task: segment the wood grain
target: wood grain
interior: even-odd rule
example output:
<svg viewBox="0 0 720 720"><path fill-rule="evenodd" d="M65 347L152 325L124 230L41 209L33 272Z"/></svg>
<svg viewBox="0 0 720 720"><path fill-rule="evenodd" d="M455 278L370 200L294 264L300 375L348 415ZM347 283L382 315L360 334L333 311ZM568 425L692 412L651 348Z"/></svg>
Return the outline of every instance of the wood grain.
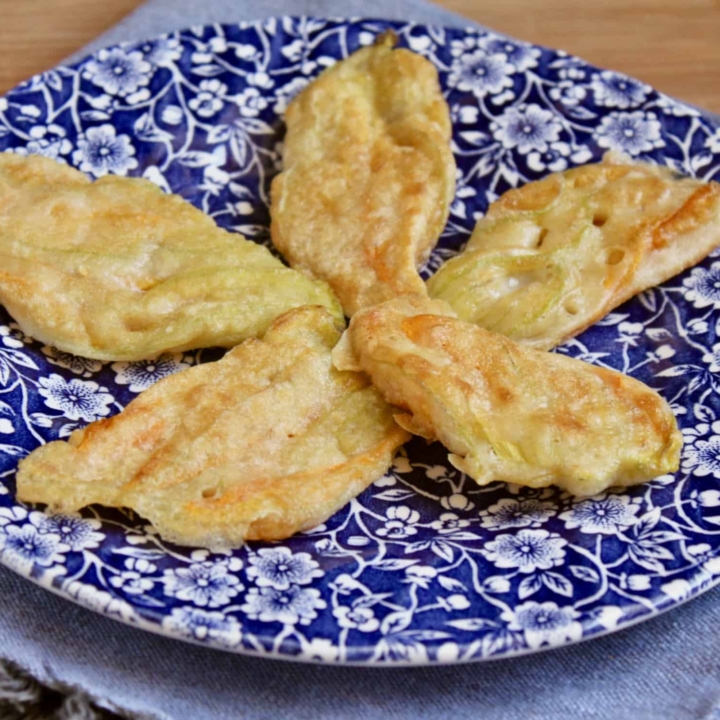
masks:
<svg viewBox="0 0 720 720"><path fill-rule="evenodd" d="M565 49L603 67L615 69L640 78L666 93L720 114L720 0L595 0L591 3L577 0L442 0L439 4L504 33L543 45ZM112 25L140 4L141 0L0 0L0 94L34 73L50 67Z"/></svg>

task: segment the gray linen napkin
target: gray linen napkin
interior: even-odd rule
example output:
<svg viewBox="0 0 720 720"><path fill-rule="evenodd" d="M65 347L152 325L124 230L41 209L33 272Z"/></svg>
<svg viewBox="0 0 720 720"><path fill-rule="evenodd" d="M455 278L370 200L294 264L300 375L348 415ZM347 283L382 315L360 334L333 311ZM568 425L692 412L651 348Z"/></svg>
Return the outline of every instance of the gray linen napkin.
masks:
<svg viewBox="0 0 720 720"><path fill-rule="evenodd" d="M463 720L720 720L720 588L646 623L591 642L532 656L463 666L398 669L372 669L313 666L242 657L162 638L116 623L56 597L0 567L0 661L14 663L42 683L62 691L81 691L101 706L128 716L178 719L309 720L416 720L423 717ZM80 53L124 40L137 40L193 24L240 21L285 14L325 16L375 16L457 26L470 25L466 20L420 0L162 0L152 0ZM68 706L65 718L82 717Z"/></svg>

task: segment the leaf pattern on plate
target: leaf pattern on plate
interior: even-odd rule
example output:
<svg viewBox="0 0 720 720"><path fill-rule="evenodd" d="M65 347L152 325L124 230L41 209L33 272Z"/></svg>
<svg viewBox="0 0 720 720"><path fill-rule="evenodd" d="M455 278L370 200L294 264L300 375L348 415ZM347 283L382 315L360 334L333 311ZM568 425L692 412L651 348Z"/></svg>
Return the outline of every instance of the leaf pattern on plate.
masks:
<svg viewBox="0 0 720 720"><path fill-rule="evenodd" d="M114 414L161 376L219 356L213 349L165 356L152 363L101 363L74 357L32 341L0 308L0 562L98 612L141 627L235 651L343 663L403 663L452 662L528 652L604 633L682 601L720 581L720 343L718 331L720 261L712 256L697 267L627 303L557 351L633 375L660 391L671 402L686 440L681 471L632 490L579 500L553 490L535 490L500 484L479 488L448 464L444 448L413 439L383 478L323 525L281 543L253 543L227 554L171 546L133 512L92 507L77 516L49 517L14 500L14 473L18 460L41 443L63 437L93 419ZM283 114L290 99L326 67L393 27L403 44L428 57L438 68L453 120L459 187L442 240L425 267L426 276L461 248L487 204L509 188L599 157L609 147L705 179L720 178L720 130L701 114L623 75L595 68L574 57L489 33L366 20L349 22L286 17L239 25L198 27L143 43L102 50L79 64L38 75L0 99L0 151L44 154L98 177L109 172L144 177L194 203L224 227L268 243L268 183L280 166Z"/></svg>

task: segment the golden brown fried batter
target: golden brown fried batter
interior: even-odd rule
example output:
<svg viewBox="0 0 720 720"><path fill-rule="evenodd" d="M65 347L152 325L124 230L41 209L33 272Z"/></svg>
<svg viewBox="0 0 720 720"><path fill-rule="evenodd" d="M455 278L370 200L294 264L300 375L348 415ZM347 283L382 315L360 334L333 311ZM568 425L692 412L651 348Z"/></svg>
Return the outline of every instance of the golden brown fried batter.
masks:
<svg viewBox="0 0 720 720"><path fill-rule="evenodd" d="M670 170L609 155L601 163L582 166L508 192L491 205L485 218L480 220L465 251L445 264L428 283L430 296L448 301L460 318L539 349L549 349L582 331L638 292L662 282L698 262L720 243L720 185L675 176Z"/></svg>
<svg viewBox="0 0 720 720"><path fill-rule="evenodd" d="M560 355L536 351L456 318L446 302L417 297L400 298L357 313L332 357L337 368L365 370L388 401L409 411L396 418L402 427L431 440L438 439L450 450L449 461L483 485L497 479L537 488L555 484L578 496L593 495L612 485L628 486L677 469L682 439L668 404L654 391L634 379Z"/></svg>
<svg viewBox="0 0 720 720"><path fill-rule="evenodd" d="M48 503L54 510L71 511L93 503L130 507L151 521L163 537L181 544L215 547L237 546L247 539L279 540L324 521L386 471L398 447L410 436L393 421L392 411L362 373L336 371L331 364L331 350L341 335L332 316L322 307L305 307L288 312L276 320L262 340L250 339L227 354L222 360L187 369L158 382L111 419L102 419L72 434L68 442L58 441L42 446L21 462L17 478L18 498L24 501Z"/></svg>
<svg viewBox="0 0 720 720"><path fill-rule="evenodd" d="M323 304L340 317L341 310L328 287L284 266L263 247L217 227L213 220L177 196L168 196L149 181L108 176L91 183L81 172L47 158L0 153L0 300L26 333L41 341L78 355L99 359L134 360L154 357L162 352L216 345L231 347L251 336L259 335L284 311L307 304Z"/></svg>
<svg viewBox="0 0 720 720"><path fill-rule="evenodd" d="M449 144L451 132L449 110L440 90L436 68L425 59L405 49L393 49L395 37L387 33L373 46L360 50L326 71L293 101L288 109L283 171L272 184L272 241L294 267L330 283L347 314L401 294L426 292L416 268L427 259L445 224L454 193L455 165Z"/></svg>

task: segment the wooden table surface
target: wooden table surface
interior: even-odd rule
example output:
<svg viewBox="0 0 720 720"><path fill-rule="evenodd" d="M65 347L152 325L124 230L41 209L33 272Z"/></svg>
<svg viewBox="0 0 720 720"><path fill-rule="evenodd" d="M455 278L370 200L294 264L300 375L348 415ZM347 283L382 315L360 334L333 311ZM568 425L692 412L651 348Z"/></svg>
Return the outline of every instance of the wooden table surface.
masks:
<svg viewBox="0 0 720 720"><path fill-rule="evenodd" d="M720 113L720 0L541 0L440 0L439 4L495 29L525 40L567 50L601 66L618 70L640 78L671 95ZM116 22L140 4L142 0L0 0L0 94L30 75L52 66Z"/></svg>

